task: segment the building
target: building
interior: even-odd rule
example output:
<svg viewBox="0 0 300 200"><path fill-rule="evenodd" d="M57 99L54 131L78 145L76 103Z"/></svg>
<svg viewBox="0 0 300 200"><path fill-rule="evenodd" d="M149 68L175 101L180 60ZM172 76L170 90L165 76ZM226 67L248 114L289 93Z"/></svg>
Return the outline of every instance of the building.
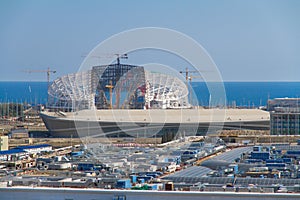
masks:
<svg viewBox="0 0 300 200"><path fill-rule="evenodd" d="M17 149L22 150L29 153L40 153L44 151L52 151L52 146L48 144L40 144L36 145L26 146L21 146L14 148Z"/></svg>
<svg viewBox="0 0 300 200"><path fill-rule="evenodd" d="M8 136L0 136L0 151L8 150Z"/></svg>
<svg viewBox="0 0 300 200"><path fill-rule="evenodd" d="M28 130L23 127L18 127L16 128L11 130L10 135L10 137L14 139L27 138L29 137L29 133Z"/></svg>
<svg viewBox="0 0 300 200"><path fill-rule="evenodd" d="M90 70L69 74L61 77L53 81L48 90L49 98L49 109L39 113L51 135L55 137L142 137L161 137L163 142L172 140L174 138L191 135L204 135L207 133L216 133L217 130L224 129L262 129L264 130L269 128L269 113L258 109L220 109L218 108L206 109L191 103L188 84L179 73L164 73L148 70L141 66L118 64L95 66Z"/></svg>
<svg viewBox="0 0 300 200"><path fill-rule="evenodd" d="M14 161L19 160L26 155L30 154L29 153L21 149L9 149L11 150L6 150L0 151L0 161Z"/></svg>
<svg viewBox="0 0 300 200"><path fill-rule="evenodd" d="M47 200L52 199L73 199L80 200L103 199L125 200L128 199L140 199L147 200L162 199L183 200L181 199L200 200L208 200L212 199L217 200L229 199L234 200L241 200L239 199L248 200L254 199L261 200L286 199L300 199L300 194L290 193L274 193L274 191L266 188L261 192L236 192L212 191L206 191L202 192L196 191L160 191L154 192L151 190L117 190L81 188L68 188L66 187L62 189L61 187L56 188L42 187L4 187L0 189L1 199L20 199L24 200L35 199ZM172 184L169 188L173 189Z"/></svg>
<svg viewBox="0 0 300 200"><path fill-rule="evenodd" d="M268 111L270 111L270 134L273 135L300 135L300 110L299 108L300 98L276 98L272 100L268 100Z"/></svg>
<svg viewBox="0 0 300 200"><path fill-rule="evenodd" d="M59 110L64 111L88 109L94 108L101 109L149 109L151 108L156 109L161 108L166 109L173 108L177 109L186 108L190 108L191 106L188 102L188 89L185 83L177 77L165 74L149 71L140 66L121 64L112 64L110 65L95 66L90 70L69 74L61 77L53 81L48 91L49 95L49 106L54 110Z"/></svg>
<svg viewBox="0 0 300 200"><path fill-rule="evenodd" d="M38 153L40 153L43 151L50 151L52 150L52 146L48 144L39 144L37 145L25 146L21 146L8 150L1 150L0 153L0 161L8 161L19 160L26 155Z"/></svg>

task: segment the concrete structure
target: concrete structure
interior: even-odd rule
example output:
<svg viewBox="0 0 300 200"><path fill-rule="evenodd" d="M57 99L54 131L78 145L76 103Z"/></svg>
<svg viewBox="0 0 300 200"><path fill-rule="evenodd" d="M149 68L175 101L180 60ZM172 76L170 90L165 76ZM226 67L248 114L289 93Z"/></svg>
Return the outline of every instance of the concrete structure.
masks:
<svg viewBox="0 0 300 200"><path fill-rule="evenodd" d="M29 137L29 133L28 130L23 127L19 127L21 128L12 129L10 134L11 138L15 139L22 138L27 138Z"/></svg>
<svg viewBox="0 0 300 200"><path fill-rule="evenodd" d="M268 111L270 111L270 134L273 135L300 135L300 111L299 106L300 98L277 98L273 100L268 100Z"/></svg>
<svg viewBox="0 0 300 200"><path fill-rule="evenodd" d="M136 137L147 136L152 136L156 134L159 136L165 136L169 133L173 133L173 137L176 133L195 135L204 135L210 131L214 133L218 130L223 129L257 129L265 130L269 129L269 113L258 109L210 109L193 109L146 109L137 109L89 110L83 110L76 112L66 112L63 116L56 112L42 112L41 116L47 128L53 136L62 137L93 136L116 135L129 134Z"/></svg>
<svg viewBox="0 0 300 200"><path fill-rule="evenodd" d="M0 151L8 150L8 136L0 136Z"/></svg>
<svg viewBox="0 0 300 200"><path fill-rule="evenodd" d="M296 200L300 198L300 194L282 193L284 194L274 193L260 193L230 192L218 192L214 191L210 192L179 191L155 191L151 190L147 191L128 190L124 190L86 189L62 188L18 187L0 188L1 199L44 200L67 200L65 199L74 200L92 200L96 199L107 200L135 200L139 199L148 200L154 200L158 199L162 200L166 200L170 199L175 200L180 200L184 199L191 200L237 200L244 199L242 200L261 199L265 200L284 199L291 199Z"/></svg>
<svg viewBox="0 0 300 200"><path fill-rule="evenodd" d="M164 142L172 140L175 136L192 135L203 135L216 132L221 129L269 129L269 113L258 109L202 109L188 97L192 95L187 86L187 85L179 74L162 73L146 70L143 66L124 65L119 63L100 66L95 66L90 70L80 72L66 75L54 80L52 85L48 88L49 100L49 108L51 112L45 111L40 114L47 128L53 136L60 137L82 137L91 136L95 137L110 136L157 137L161 137Z"/></svg>

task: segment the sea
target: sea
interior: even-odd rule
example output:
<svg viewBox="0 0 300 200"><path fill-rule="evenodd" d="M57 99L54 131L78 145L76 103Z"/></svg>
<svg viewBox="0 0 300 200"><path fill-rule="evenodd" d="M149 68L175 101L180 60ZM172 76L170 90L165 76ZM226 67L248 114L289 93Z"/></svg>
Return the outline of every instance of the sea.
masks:
<svg viewBox="0 0 300 200"><path fill-rule="evenodd" d="M253 107L266 106L268 99L279 98L286 98L284 97L295 98L300 97L300 82L224 82L224 86L226 95L226 102L227 106L249 107ZM47 104L47 82L0 82L0 102L3 103L11 102L22 103L26 103L35 105L40 104ZM192 82L191 84L195 98L198 102L198 105L205 106L209 106L211 96L207 86L205 82Z"/></svg>

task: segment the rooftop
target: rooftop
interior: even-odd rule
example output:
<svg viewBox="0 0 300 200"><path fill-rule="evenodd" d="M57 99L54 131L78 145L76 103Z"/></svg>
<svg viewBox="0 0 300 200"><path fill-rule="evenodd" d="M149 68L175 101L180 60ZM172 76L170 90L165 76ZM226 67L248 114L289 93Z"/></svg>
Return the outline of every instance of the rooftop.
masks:
<svg viewBox="0 0 300 200"><path fill-rule="evenodd" d="M46 147L50 147L52 145L46 144L40 144L36 145L22 146L17 147L14 149L22 149L20 150L24 149L22 150L27 149L33 149Z"/></svg>
<svg viewBox="0 0 300 200"><path fill-rule="evenodd" d="M25 153L27 152L21 149L15 149L17 148L8 150L2 151L0 151L0 155L4 155L15 154L21 153Z"/></svg>

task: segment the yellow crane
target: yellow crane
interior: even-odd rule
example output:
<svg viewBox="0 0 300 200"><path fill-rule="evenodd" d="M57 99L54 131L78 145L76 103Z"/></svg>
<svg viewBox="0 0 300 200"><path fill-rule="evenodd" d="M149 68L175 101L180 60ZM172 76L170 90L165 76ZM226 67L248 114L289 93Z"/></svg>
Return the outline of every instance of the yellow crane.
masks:
<svg viewBox="0 0 300 200"><path fill-rule="evenodd" d="M109 89L110 101L110 109L112 109L112 102L113 104L112 99L112 91L114 87L112 84L112 80L110 80L109 83L109 85L104 86Z"/></svg>

